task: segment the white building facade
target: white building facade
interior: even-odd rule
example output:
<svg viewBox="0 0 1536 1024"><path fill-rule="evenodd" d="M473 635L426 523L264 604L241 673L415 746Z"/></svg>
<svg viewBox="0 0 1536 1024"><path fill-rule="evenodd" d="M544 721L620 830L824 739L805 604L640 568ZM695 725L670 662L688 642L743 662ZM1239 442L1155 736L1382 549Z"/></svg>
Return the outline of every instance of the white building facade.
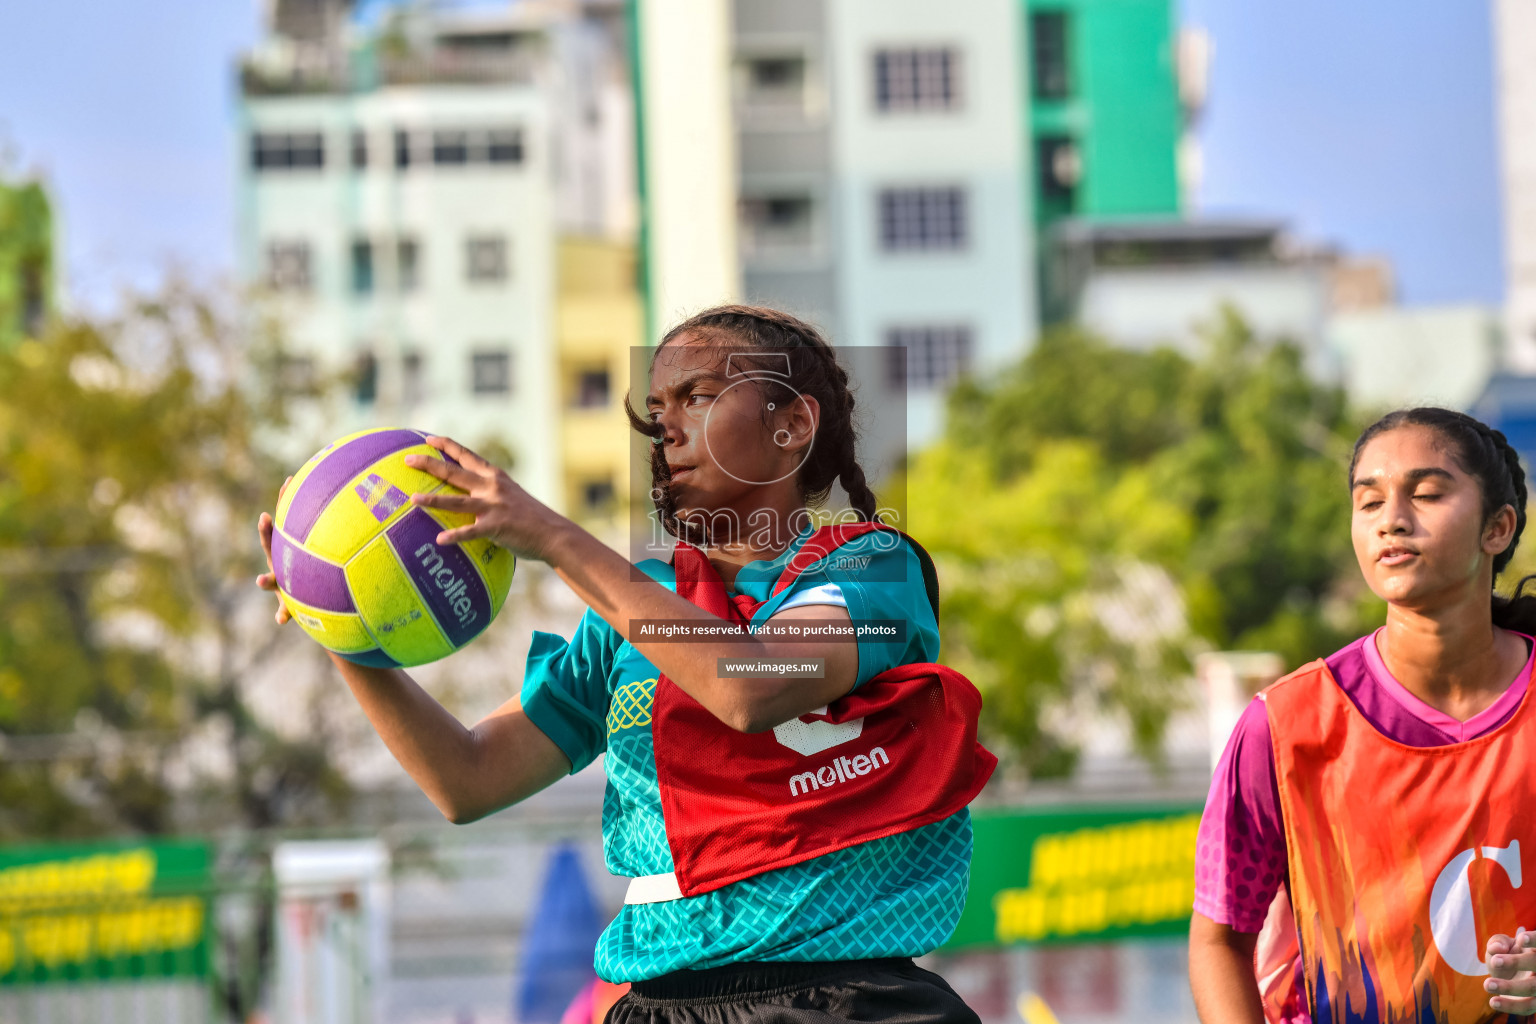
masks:
<svg viewBox="0 0 1536 1024"><path fill-rule="evenodd" d="M544 165L543 103L529 86L427 87L384 89L359 96L302 96L247 99L243 113L247 150L242 183L242 262L246 279L270 291L285 322L300 372L347 373L354 377L338 430L391 423L447 434L474 446L493 439L512 452L520 479L551 494L557 467L546 463L551 446L525 443L555 416L550 346L553 246L550 191Z"/></svg>
<svg viewBox="0 0 1536 1024"><path fill-rule="evenodd" d="M1536 7L1524 0L1495 0L1493 6L1497 61L1496 84L1503 183L1506 284L1506 358L1511 369L1524 374L1536 373Z"/></svg>
<svg viewBox="0 0 1536 1024"><path fill-rule="evenodd" d="M619 4L591 2L574 4L525 4L465 15L401 8L387 25L366 28L346 21L346 6L312 37L284 38L281 3L273 37L245 63L239 114L239 256L243 280L266 294L284 327L294 381L346 378L335 407L311 410L312 433L335 434L370 426L410 426L446 435L494 453L532 493L558 508L565 504L559 437L562 408L555 329L556 235L632 236L634 229L633 120Z"/></svg>
<svg viewBox="0 0 1536 1024"><path fill-rule="evenodd" d="M824 326L838 346L907 346L906 367L891 364L888 386L905 388L908 443L918 446L935 438L941 426L942 396L957 376L1014 361L1027 351L1035 333L1034 279L1023 131L1026 120L1021 5L1011 0L978 0L947 8L915 0L792 0L771 4L736 0L734 13L744 295L750 300L783 306Z"/></svg>

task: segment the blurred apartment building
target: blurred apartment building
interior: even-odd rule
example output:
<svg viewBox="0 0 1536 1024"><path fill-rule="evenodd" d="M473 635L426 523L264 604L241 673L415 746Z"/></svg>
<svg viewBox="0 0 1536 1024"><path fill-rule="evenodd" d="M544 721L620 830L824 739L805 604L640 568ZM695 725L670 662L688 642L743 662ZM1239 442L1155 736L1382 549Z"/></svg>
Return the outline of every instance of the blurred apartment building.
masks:
<svg viewBox="0 0 1536 1024"><path fill-rule="evenodd" d="M1161 338L1190 331L1181 309L1161 318L1091 258L1098 232L1129 230L1187 236L1181 197L1199 162L1189 129L1203 97L1205 37L1178 32L1170 0L984 0L943 8L911 0L789 0L780 4L733 0L733 48L743 296L809 316L843 345L906 347L906 359L893 358L880 387L905 389L908 440L917 445L936 436L946 387L963 373L984 373L1026 355L1040 325L1128 305L1141 333L1117 340L1138 345L1146 324ZM1207 290L1186 300L1202 311L1219 306ZM1106 317L1100 327L1117 337L1121 323Z"/></svg>
<svg viewBox="0 0 1536 1024"><path fill-rule="evenodd" d="M277 0L269 6L268 36L241 65L240 256L244 280L266 290L290 330L291 372L302 375L346 374L350 390L340 409L315 414L320 433L397 423L431 430L492 451L540 499L579 516L608 514L623 491L626 450L622 431L601 445L585 427L594 420L619 416L616 385L640 330L635 280L621 273L587 274L589 264L632 262L634 226L633 124L622 4L611 0L528 1L499 8L455 11L422 4L373 5L370 22L347 0Z"/></svg>
<svg viewBox="0 0 1536 1024"><path fill-rule="evenodd" d="M1040 255L1040 305L1043 324L1074 322L1120 345L1140 349L1169 344L1193 356L1201 352L1200 328L1215 321L1224 305L1237 309L1261 336L1294 338L1307 350L1317 372L1329 372L1323 341L1331 283L1327 266L1288 245L1279 222L1192 216L1188 199L1198 187L1202 159L1194 130L1206 101L1211 42L1200 29L1176 27L1172 5L1157 3L1110 3L1103 0L1035 0L1029 5L1035 213Z"/></svg>
<svg viewBox="0 0 1536 1024"><path fill-rule="evenodd" d="M268 38L242 66L241 249L245 279L267 288L290 324L300 372L350 374L353 392L335 429L406 422L492 447L537 495L581 517L620 507L627 494L628 439L619 403L636 372L628 353L700 306L738 298L781 306L817 322L860 368L861 408L882 420L866 436L899 435L908 448L938 435L944 392L963 373L984 375L1025 355L1040 327L1073 320L1121 345L1201 351L1200 329L1231 305L1264 336L1297 340L1316 373L1389 405L1417 381L1382 378L1374 354L1408 345L1435 363L1434 333L1452 327L1478 358L1434 397L1465 406L1489 350L1484 312L1468 308L1423 323L1383 298L1335 302L1359 262L1292 244L1279 222L1193 217L1188 206L1201 169L1193 131L1203 107L1211 43L1200 31L1179 28L1172 0L978 0L948 9L912 0L528 0L463 8L411 2L373 3L366 18L347 0L273 0Z"/></svg>
<svg viewBox="0 0 1536 1024"><path fill-rule="evenodd" d="M1497 0L1492 4L1498 129L1503 191L1505 278L1502 366L1473 407L1473 412L1503 430L1528 459L1536 457L1536 9L1517 0Z"/></svg>
<svg viewBox="0 0 1536 1024"><path fill-rule="evenodd" d="M1523 374L1536 374L1536 8L1516 0L1497 0L1493 3L1499 140L1502 162L1506 283L1506 326L1510 369Z"/></svg>
<svg viewBox="0 0 1536 1024"><path fill-rule="evenodd" d="M1078 317L1128 345L1191 335L1193 311L1214 312L1242 276L1191 283L1187 260L1150 283L1181 281L1183 305L1148 296L1148 283L1094 254L1132 251L1115 233L1140 232L1140 252L1197 251L1211 230L1242 234L1247 225L1191 230L1181 201L1200 163L1189 129L1203 97L1204 37L1178 32L1172 0L980 0L944 10L918 0L530 0L460 11L401 1L366 25L347 0L276 0L268 39L242 67L241 239L245 278L270 288L315 372L348 370L356 383L343 426L404 421L506 449L520 478L542 497L576 513L610 506L623 492L624 438L616 399L631 385L619 349L643 341L632 306L647 305L645 340L702 305L739 298L781 306L819 323L839 346L881 350L861 377L864 408L905 419L904 446L937 436L944 392L961 373L986 373L1025 354L1041 324ZM617 269L637 241L642 297ZM607 314L593 314L594 281L609 281Z"/></svg>
<svg viewBox="0 0 1536 1024"><path fill-rule="evenodd" d="M983 0L949 8L908 0L796 0L771 4L735 0L732 46L739 174L742 289L747 299L783 306L819 322L844 346L905 346L906 359L892 358L885 384L905 388L909 439L918 445L938 433L944 391L962 372L986 373L1027 353L1040 325L1076 315L1076 297L1052 287L1062 276L1055 266L1080 256L1075 241L1101 224L1180 222L1184 184L1199 166L1188 129L1203 89L1204 37L1178 34L1169 0Z"/></svg>
<svg viewBox="0 0 1536 1024"><path fill-rule="evenodd" d="M785 307L822 325L839 346L906 346L906 361L890 366L891 383L907 386L908 438L920 442L936 433L942 388L962 372L1011 362L1027 350L1035 332L1030 200L1027 190L1029 103L1023 87L1025 9L1017 0L979 0L961 5L938 6L918 0L734 0L734 115L738 136L742 291L749 300Z"/></svg>

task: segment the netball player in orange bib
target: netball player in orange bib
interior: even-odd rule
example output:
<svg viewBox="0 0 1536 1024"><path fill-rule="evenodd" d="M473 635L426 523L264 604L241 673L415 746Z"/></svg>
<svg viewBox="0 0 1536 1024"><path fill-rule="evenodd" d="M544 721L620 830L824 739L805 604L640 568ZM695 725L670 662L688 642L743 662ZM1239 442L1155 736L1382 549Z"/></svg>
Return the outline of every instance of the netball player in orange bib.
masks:
<svg viewBox="0 0 1536 1024"><path fill-rule="evenodd" d="M1421 408L1391 413L1367 429L1356 444L1350 470L1353 547L1367 583L1387 604L1386 625L1331 656L1303 667L1262 692L1243 714L1218 767L1200 830L1190 953L1191 984L1204 1022L1489 1022L1536 1013L1536 942L1524 929L1536 922L1536 704L1529 698L1536 597L1490 598L1493 580L1511 559L1526 521L1526 483L1517 455L1501 433L1459 412Z"/></svg>

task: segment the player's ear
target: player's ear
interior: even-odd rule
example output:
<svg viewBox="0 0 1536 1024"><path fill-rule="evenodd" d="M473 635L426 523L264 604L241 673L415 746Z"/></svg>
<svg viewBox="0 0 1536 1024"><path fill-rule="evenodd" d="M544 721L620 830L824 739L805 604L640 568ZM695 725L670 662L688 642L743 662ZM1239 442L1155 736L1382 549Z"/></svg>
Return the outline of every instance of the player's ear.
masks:
<svg viewBox="0 0 1536 1024"><path fill-rule="evenodd" d="M1498 555L1505 551L1513 541L1518 518L1513 507L1505 504L1486 523L1483 533L1483 550L1490 555Z"/></svg>
<svg viewBox="0 0 1536 1024"><path fill-rule="evenodd" d="M820 421L821 407L817 399L809 395L796 395L788 404L782 417L776 420L777 428L774 437L775 444L787 451L797 452L813 441Z"/></svg>

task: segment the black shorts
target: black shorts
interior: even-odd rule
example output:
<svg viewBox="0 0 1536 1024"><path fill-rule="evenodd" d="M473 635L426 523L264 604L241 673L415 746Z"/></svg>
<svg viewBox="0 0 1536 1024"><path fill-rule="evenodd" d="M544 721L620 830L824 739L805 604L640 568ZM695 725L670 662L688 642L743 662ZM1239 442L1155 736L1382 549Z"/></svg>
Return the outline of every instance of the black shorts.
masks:
<svg viewBox="0 0 1536 1024"><path fill-rule="evenodd" d="M610 1009L605 1024L827 1024L837 1021L877 1022L884 1024L980 1024L980 1019L940 976L916 966L911 959L893 958L837 962L750 962L696 971L687 969L638 983Z"/></svg>

